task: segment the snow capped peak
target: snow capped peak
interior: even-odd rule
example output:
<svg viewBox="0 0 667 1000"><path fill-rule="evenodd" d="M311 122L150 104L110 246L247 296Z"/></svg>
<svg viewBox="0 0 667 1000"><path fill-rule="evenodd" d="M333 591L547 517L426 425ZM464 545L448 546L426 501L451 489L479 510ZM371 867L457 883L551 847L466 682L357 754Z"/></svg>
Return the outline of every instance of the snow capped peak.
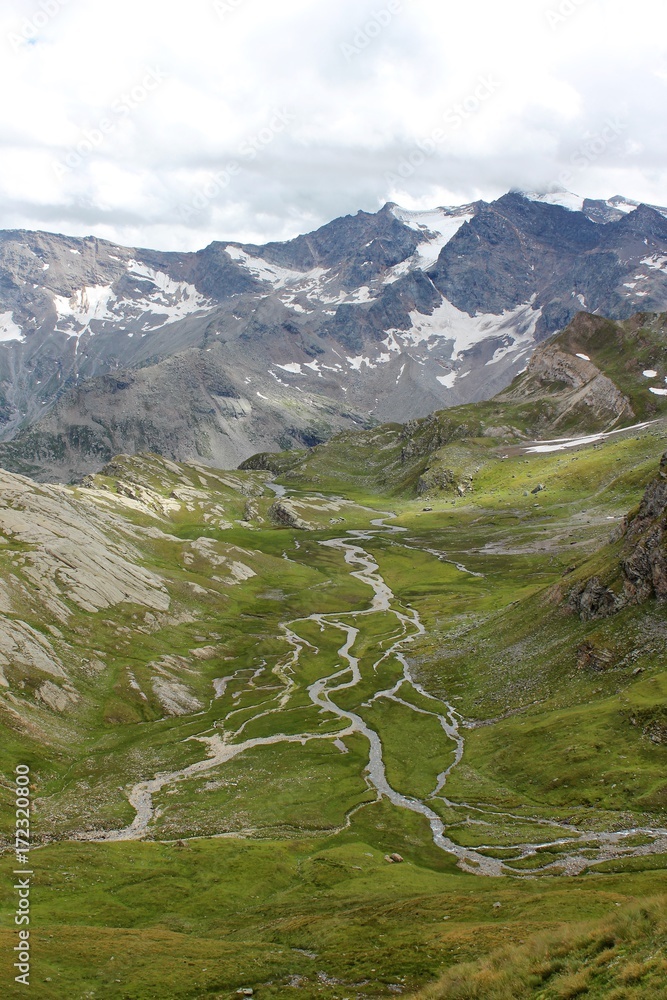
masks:
<svg viewBox="0 0 667 1000"><path fill-rule="evenodd" d="M412 210L403 208L397 205L392 205L391 210L395 218L414 230L421 231L427 230L431 232L440 233L445 231L451 224L452 219L460 220L472 215L472 209L470 205L441 207L423 210Z"/></svg>
<svg viewBox="0 0 667 1000"><path fill-rule="evenodd" d="M608 200L607 204L617 210L626 214L628 214L640 207L640 202L625 198L624 196L616 196ZM667 207L651 204L647 206L666 217L667 217Z"/></svg>
<svg viewBox="0 0 667 1000"><path fill-rule="evenodd" d="M547 192L530 192L522 191L518 192L530 201L562 207L575 212L579 212L583 210L584 204L584 198L578 195L563 189L554 189Z"/></svg>
<svg viewBox="0 0 667 1000"><path fill-rule="evenodd" d="M441 207L430 210L410 210L394 205L391 209L394 216L405 225L418 232L424 233L424 241L418 245L413 261L414 266L425 270L436 262L442 250L464 224L474 218L474 210L468 205L457 207Z"/></svg>
<svg viewBox="0 0 667 1000"><path fill-rule="evenodd" d="M609 207L628 214L638 208L640 203L626 198L623 196L617 195L607 200L606 203Z"/></svg>

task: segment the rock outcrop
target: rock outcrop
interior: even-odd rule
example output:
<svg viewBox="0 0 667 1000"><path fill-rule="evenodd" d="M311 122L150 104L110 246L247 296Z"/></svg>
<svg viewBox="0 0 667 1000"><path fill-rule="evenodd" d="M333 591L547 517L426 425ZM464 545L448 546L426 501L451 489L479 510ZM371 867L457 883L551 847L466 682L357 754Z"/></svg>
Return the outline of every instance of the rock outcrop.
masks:
<svg viewBox="0 0 667 1000"><path fill-rule="evenodd" d="M274 523L287 527L300 530L312 530L312 525L303 519L294 505L290 500L281 498L274 503L269 509L268 513L270 518Z"/></svg>
<svg viewBox="0 0 667 1000"><path fill-rule="evenodd" d="M623 598L619 597L609 588L604 586L598 577L593 577L580 587L572 591L569 596L569 606L578 613L582 621L590 621L608 617L616 613L624 604Z"/></svg>
<svg viewBox="0 0 667 1000"><path fill-rule="evenodd" d="M593 577L572 590L568 599L569 606L578 613L583 622L609 617L628 605L643 603L651 599L667 602L667 452L662 458L658 476L648 485L638 511L635 515L628 518L621 561L622 589L618 594L597 577Z"/></svg>
<svg viewBox="0 0 667 1000"><path fill-rule="evenodd" d="M555 429L575 412L589 412L594 419L614 423L620 420L633 420L635 415L631 402L609 378L591 361L564 351L556 344L548 344L537 349L531 358L525 376L519 384L503 394L501 398L517 400L542 397L548 389L555 410L551 424Z"/></svg>
<svg viewBox="0 0 667 1000"><path fill-rule="evenodd" d="M636 517L629 522L626 538L626 545L630 550L622 563L624 578L624 593L627 600L637 603L655 597L661 601L667 600L667 452L662 458L659 476L648 486Z"/></svg>

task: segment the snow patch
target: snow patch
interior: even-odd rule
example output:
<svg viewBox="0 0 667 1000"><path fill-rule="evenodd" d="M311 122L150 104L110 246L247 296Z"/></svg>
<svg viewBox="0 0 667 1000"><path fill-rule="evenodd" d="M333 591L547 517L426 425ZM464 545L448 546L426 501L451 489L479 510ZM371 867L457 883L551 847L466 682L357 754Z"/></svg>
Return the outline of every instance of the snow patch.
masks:
<svg viewBox="0 0 667 1000"><path fill-rule="evenodd" d="M667 256L656 254L649 257L642 259L641 263L654 270L658 270L664 273L667 273Z"/></svg>
<svg viewBox="0 0 667 1000"><path fill-rule="evenodd" d="M53 300L57 315L57 328L71 336L79 337L88 330L92 322L115 322L145 319L141 331L147 332L206 309L212 304L201 295L194 286L186 282L175 281L163 272L155 270L135 260L130 260L127 266L129 275L141 280L139 291L145 293L138 298L118 299L110 285L85 286L75 291L70 297L54 295ZM148 282L152 287L146 287Z"/></svg>
<svg viewBox="0 0 667 1000"><path fill-rule="evenodd" d="M271 284L276 288L284 287L289 282L303 277L303 272L285 268L278 265L268 263L261 258L253 256L238 246L226 245L225 250L230 257L256 277Z"/></svg>
<svg viewBox="0 0 667 1000"><path fill-rule="evenodd" d="M377 367L369 358L362 356L355 357L348 357L346 358L352 370L361 372L362 365L365 364L368 368L373 369Z"/></svg>
<svg viewBox="0 0 667 1000"><path fill-rule="evenodd" d="M650 387L649 391L656 395L663 396L667 396L667 389L663 388Z"/></svg>
<svg viewBox="0 0 667 1000"><path fill-rule="evenodd" d="M474 218L474 214L465 208L461 209L443 207L425 211L412 211L395 206L392 211L395 217L413 230L424 233L426 239L416 247L415 255L392 268L386 279L387 283L392 283L414 267L425 270L434 265L442 250L464 224Z"/></svg>
<svg viewBox="0 0 667 1000"><path fill-rule="evenodd" d="M291 374L303 374L301 364L299 363L289 363L285 365L278 364L275 366L282 370Z"/></svg>
<svg viewBox="0 0 667 1000"><path fill-rule="evenodd" d="M450 390L454 385L457 379L457 373L453 371L448 374L444 376L436 376L438 382Z"/></svg>
<svg viewBox="0 0 667 1000"><path fill-rule="evenodd" d="M589 362L591 361L590 357L585 354L581 353L576 353L576 357L582 360Z"/></svg>
<svg viewBox="0 0 667 1000"><path fill-rule="evenodd" d="M376 296L371 294L370 286L361 286L347 297L344 301L349 304L361 304L371 302L375 300Z"/></svg>
<svg viewBox="0 0 667 1000"><path fill-rule="evenodd" d="M520 192L530 201L562 207L575 212L579 212L583 211L584 203L585 199L571 192L564 190L541 193L531 192Z"/></svg>
<svg viewBox="0 0 667 1000"><path fill-rule="evenodd" d="M579 446L597 443L618 434L644 429L650 426L652 422L644 422L633 426L581 437L553 439L525 448L525 454L533 454L548 453L565 450Z"/></svg>
<svg viewBox="0 0 667 1000"><path fill-rule="evenodd" d="M446 300L429 316L416 312L411 313L412 329L408 331L400 330L389 330L383 343L389 351L400 353L410 347L416 347L434 338L452 341L451 361L460 360L461 355L475 345L491 338L502 339L504 343L488 364L495 364L508 354L533 345L536 327L541 315L541 309L534 309L534 296L530 302L500 314L481 314L471 317Z"/></svg>
<svg viewBox="0 0 667 1000"><path fill-rule="evenodd" d="M116 317L110 312L109 303L115 298L111 285L95 285L76 290L70 297L54 295L53 300L57 315L57 327L62 322L71 329L67 331L70 336L80 337L92 321L114 320ZM76 325L80 326L79 330L72 329Z"/></svg>
<svg viewBox="0 0 667 1000"><path fill-rule="evenodd" d="M4 313L0 313L0 342L19 341L23 342L24 338L22 329L14 322L12 311L8 311Z"/></svg>
<svg viewBox="0 0 667 1000"><path fill-rule="evenodd" d="M175 322L197 312L202 311L211 305L210 301L200 294L194 285L181 281L176 281L164 272L156 270L132 259L128 264L128 270L131 275L148 280L156 287L141 299L127 302L118 301L118 307L131 306L144 312L160 317L160 321L144 328L154 329L166 324L162 317L166 317L166 322ZM115 307L114 312L119 312Z"/></svg>
<svg viewBox="0 0 667 1000"><path fill-rule="evenodd" d="M611 208L616 209L624 214L628 214L636 210L639 206L639 202L629 200L621 196L616 196L606 201L606 205Z"/></svg>
<svg viewBox="0 0 667 1000"><path fill-rule="evenodd" d="M658 374L657 371L653 370L646 370L642 372L643 376L650 379L655 378L656 378Z"/></svg>

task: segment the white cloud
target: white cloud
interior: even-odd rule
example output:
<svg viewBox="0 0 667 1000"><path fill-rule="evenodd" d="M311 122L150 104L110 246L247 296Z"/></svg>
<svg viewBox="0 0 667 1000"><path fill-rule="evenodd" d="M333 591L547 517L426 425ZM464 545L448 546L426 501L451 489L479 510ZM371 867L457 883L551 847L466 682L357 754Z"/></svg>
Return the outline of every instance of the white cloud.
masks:
<svg viewBox="0 0 667 1000"><path fill-rule="evenodd" d="M429 0L230 0L149 0L94 4L81 0L5 0L0 11L0 82L5 98L0 109L0 226L42 228L170 249L197 248L214 239L263 240L290 236L360 207L372 211L390 197L416 207L494 197L512 187L541 188L570 171L570 186L593 198L621 193L639 200L667 203L667 138L660 113L667 94L667 62L662 41L667 27L665 0L646 0L629 14L626 0L513 0L471 0L466 4ZM439 127L444 132L432 156L399 184L386 180L403 158ZM623 122L623 132L594 159L572 160L609 119ZM454 109L471 107L483 79L498 83L491 96L463 117ZM214 181L231 163L238 167L226 186ZM56 169L68 156L75 169ZM288 120L282 129L275 128L276 114ZM202 203L201 192L208 187L215 195Z"/></svg>

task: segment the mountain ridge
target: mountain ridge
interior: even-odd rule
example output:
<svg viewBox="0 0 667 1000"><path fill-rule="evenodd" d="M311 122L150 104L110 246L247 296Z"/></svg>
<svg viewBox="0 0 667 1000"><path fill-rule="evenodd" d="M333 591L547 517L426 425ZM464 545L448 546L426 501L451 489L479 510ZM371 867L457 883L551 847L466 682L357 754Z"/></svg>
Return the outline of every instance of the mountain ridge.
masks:
<svg viewBox="0 0 667 1000"><path fill-rule="evenodd" d="M126 381L139 377L175 396L163 366L176 356L196 370L207 353L229 395L187 394L175 423L185 427L196 412L212 417L204 434L185 436L167 454L234 465L261 449L274 450L326 438L337 430L420 417L446 406L487 399L508 385L539 342L561 329L582 309L625 320L635 312L667 310L667 220L660 210L615 199L602 203L583 201L579 211L522 194L510 193L494 202L412 212L389 203L376 213L359 212L282 244L257 245L217 242L196 253L180 254L118 247L96 238L79 239L19 231L0 233L0 437L13 447L3 449L3 461L19 461L13 468L44 478L66 478L90 472L98 456L132 449L134 439L158 450L173 433L174 408L162 416L158 403L146 424L144 402L134 405L111 427L95 428L96 391L102 420L107 408L107 375ZM68 461L61 461L61 437L69 442Z"/></svg>

